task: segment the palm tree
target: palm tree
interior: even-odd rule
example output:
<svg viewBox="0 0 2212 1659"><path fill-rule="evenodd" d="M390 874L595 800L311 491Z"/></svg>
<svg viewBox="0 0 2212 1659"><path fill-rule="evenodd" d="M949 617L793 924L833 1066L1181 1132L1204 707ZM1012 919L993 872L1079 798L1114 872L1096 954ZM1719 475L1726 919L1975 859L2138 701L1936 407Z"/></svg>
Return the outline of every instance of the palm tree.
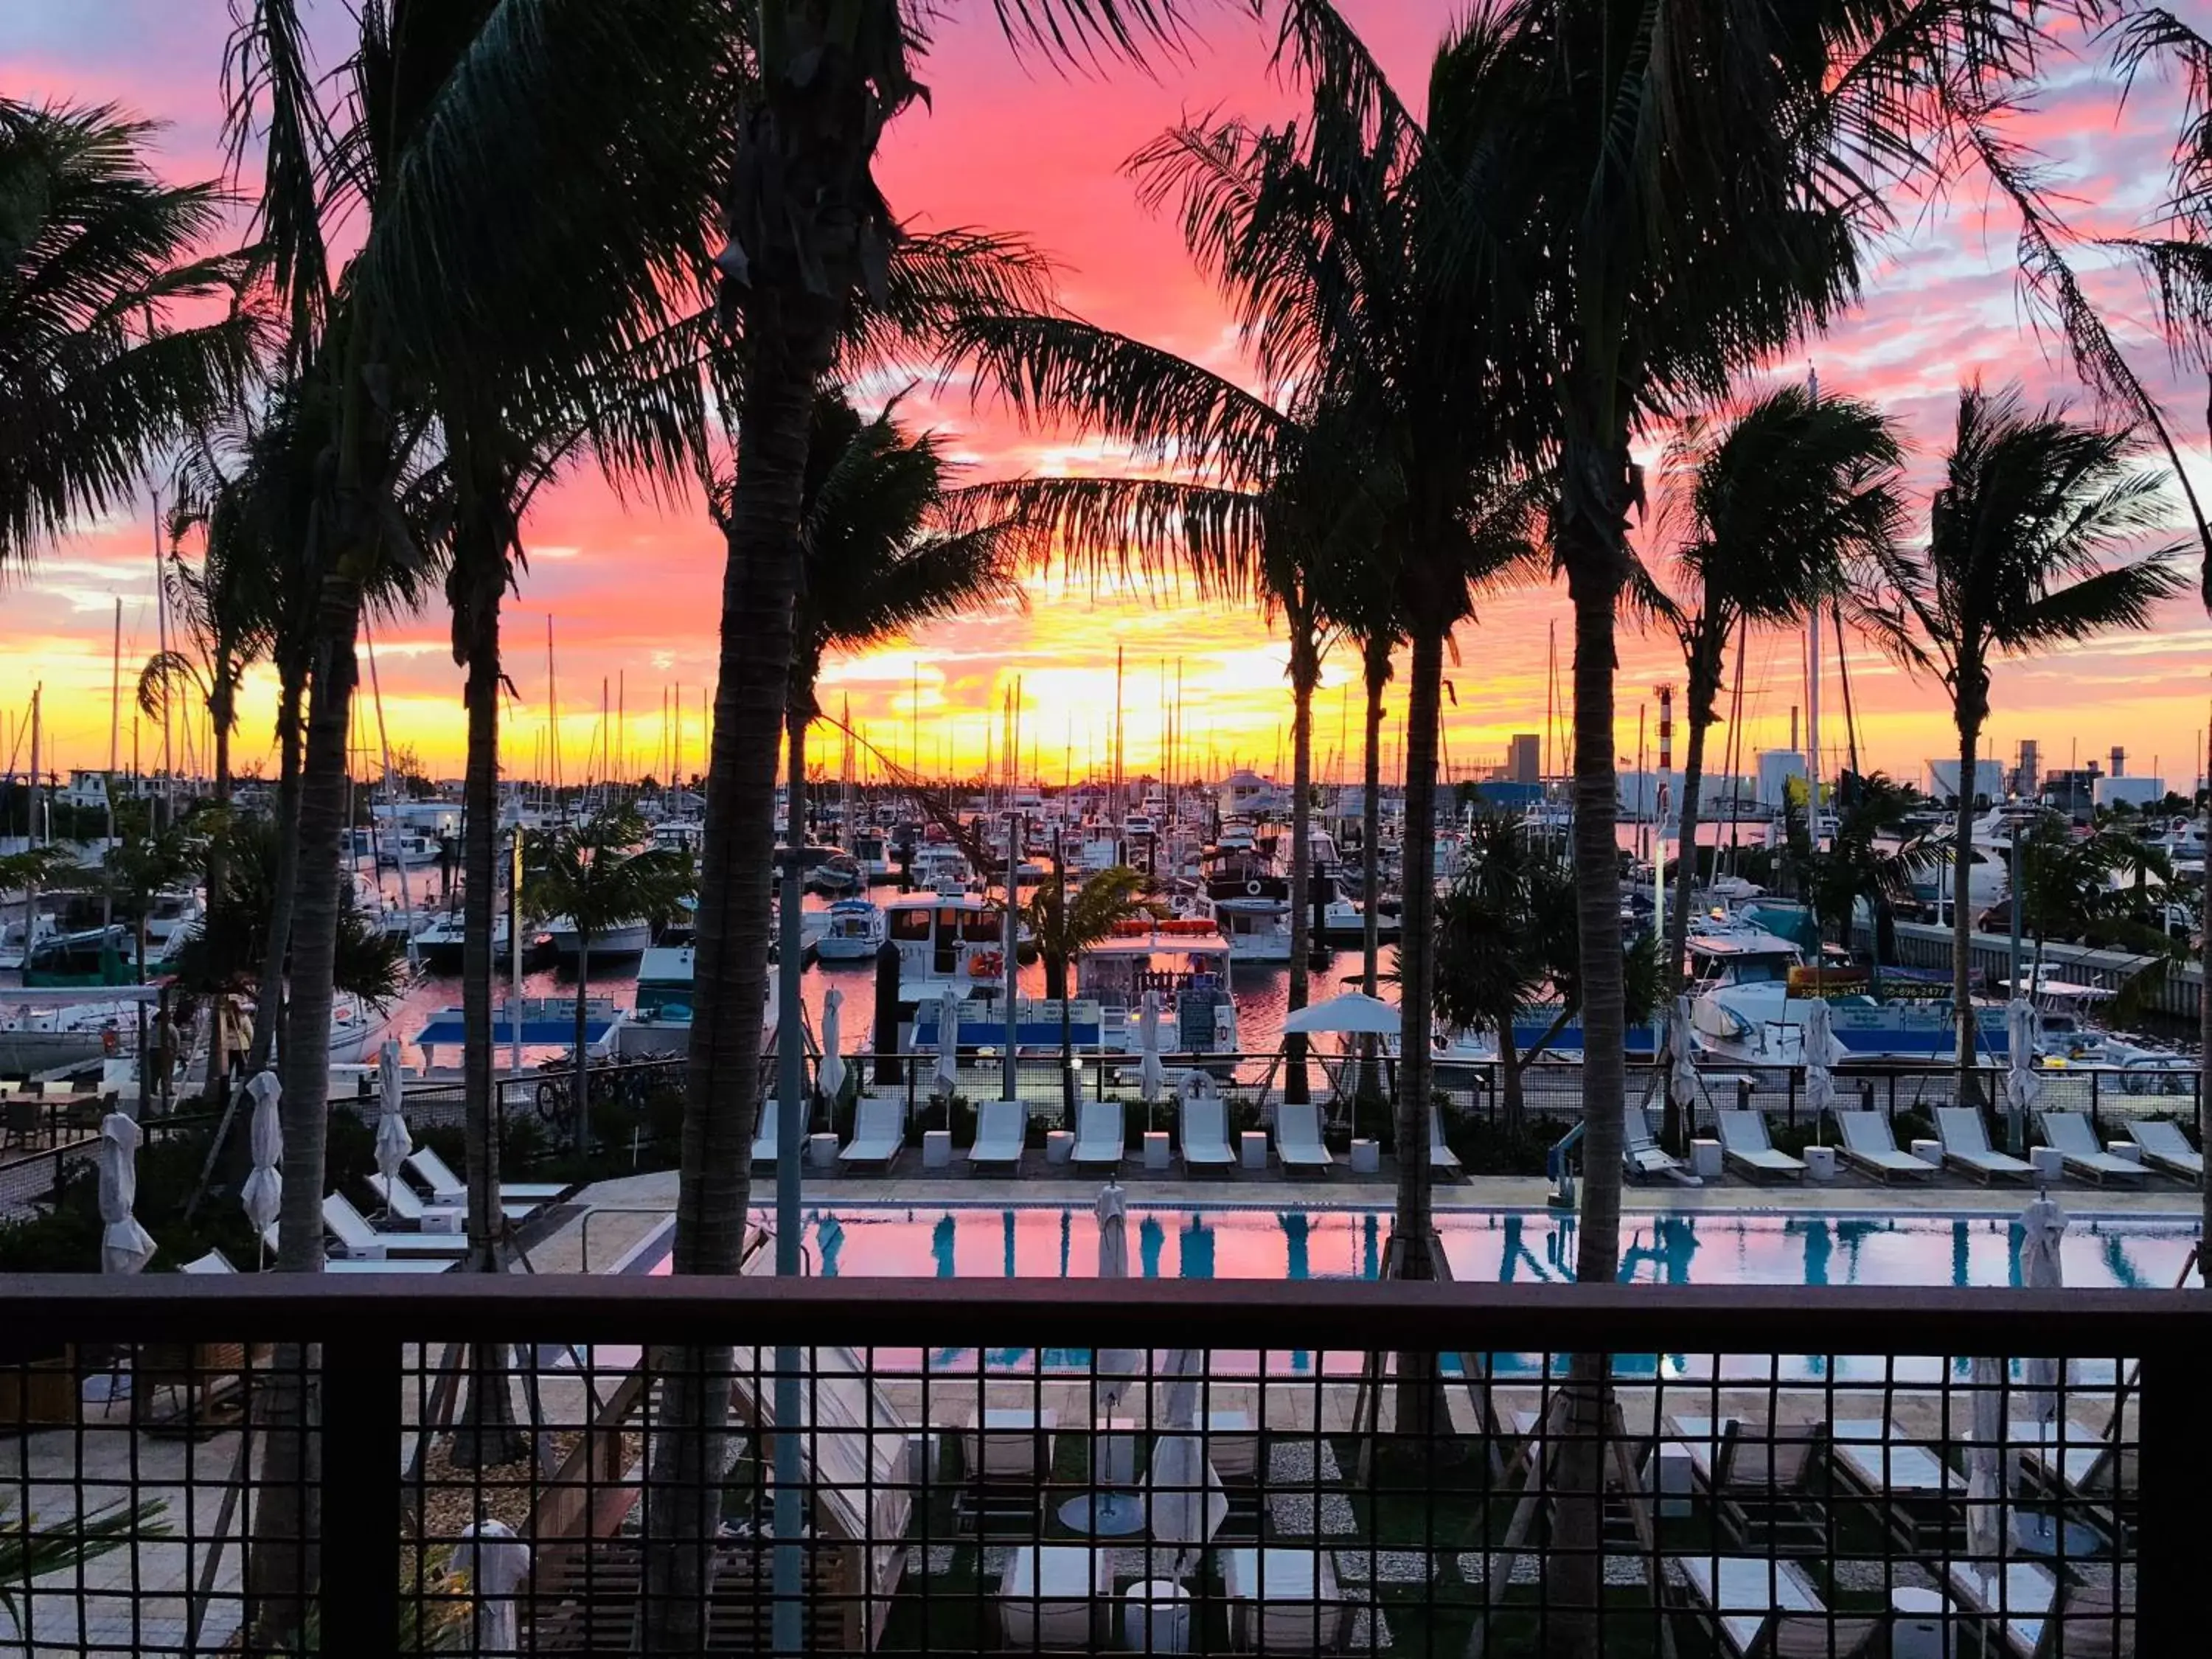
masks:
<svg viewBox="0 0 2212 1659"><path fill-rule="evenodd" d="M1034 936L1045 971L1047 997L1058 1002L1060 1010L1063 1106L1069 1124L1074 1121L1076 1085L1070 1000L1073 993L1071 968L1084 951L1111 937L1121 923L1158 914L1161 907L1146 896L1145 878L1135 869L1118 865L1094 873L1082 882L1071 900L1066 887L1064 853L1054 837L1053 880L1032 895L1021 920Z"/></svg>
<svg viewBox="0 0 2212 1659"><path fill-rule="evenodd" d="M1838 781L1836 830L1826 848L1814 847L1808 818L1793 800L1785 804L1785 866L1794 869L1796 887L1821 927L1848 948L1859 904L1868 906L1873 945L1869 985L1878 993L1880 969L1894 950L1894 914L1911 896L1914 883L1935 861L1924 838L1913 833L1914 797L1881 772L1863 777L1846 772Z"/></svg>
<svg viewBox="0 0 2212 1659"><path fill-rule="evenodd" d="M816 398L800 527L805 581L794 604L787 714L788 845L805 845L806 726L821 714L815 690L824 658L830 651L858 652L935 621L995 606L1024 603L1012 563L1015 526L1007 520L963 523L955 504L951 465L935 434L911 434L896 422L896 398L872 420L860 415L840 386L825 386Z"/></svg>
<svg viewBox="0 0 2212 1659"><path fill-rule="evenodd" d="M2127 830L2105 828L2077 838L2062 818L2039 817L2020 845L2021 926L2035 946L2027 982L2039 983L2046 941L2052 937L2149 959L2122 987L2112 1006L2115 1019L2130 1019L2142 997L2162 984L2172 964L2186 957L2152 908L2149 883L2155 878L2162 893L2172 882L2172 870L2164 854Z"/></svg>
<svg viewBox="0 0 2212 1659"><path fill-rule="evenodd" d="M1872 406L1789 385L1766 393L1725 422L1697 416L1685 422L1668 450L1669 488L1659 520L1683 593L1664 603L1664 614L1682 642L1686 671L1686 740L1680 810L1680 885L1669 915L1665 968L1670 981L1679 982L1698 858L1698 805L1707 734L1717 721L1729 641L1747 625L1788 627L1838 597L1849 576L1893 547L1904 514L1897 489L1902 451L1893 426Z"/></svg>
<svg viewBox="0 0 2212 1659"><path fill-rule="evenodd" d="M2148 625L2158 601L2179 591L2181 580L2170 563L2178 544L2121 556L2122 550L2160 531L2167 500L2160 478L2134 467L2132 430L2073 421L2056 408L2029 415L2014 388L1990 394L1977 385L1962 391L1942 480L1930 501L1926 547L1891 551L1880 566L1888 588L1885 642L1908 667L1936 675L1949 700L1960 757L1953 848L1954 1002L1957 1011L1960 1098L1978 1099L1974 1074L1976 1019L1971 993L1971 844L1979 738L1989 715L1991 671L1998 659Z"/></svg>
<svg viewBox="0 0 2212 1659"><path fill-rule="evenodd" d="M590 948L594 936L640 919L665 921L696 888L690 855L684 851L647 845L650 832L634 810L627 807L598 814L573 828L529 833L525 839L524 909L534 921L564 915L574 927L579 941L574 1005L574 1145L579 1154L588 1150L590 1131L586 1031Z"/></svg>
<svg viewBox="0 0 2212 1659"><path fill-rule="evenodd" d="M191 328L174 325L178 311L236 297L245 267L234 256L200 257L222 225L225 200L215 185L164 185L143 158L157 129L108 106L40 106L0 98L0 571L21 563L74 520L125 502L149 459L220 413L243 381L252 356L255 319L234 304L220 319Z"/></svg>

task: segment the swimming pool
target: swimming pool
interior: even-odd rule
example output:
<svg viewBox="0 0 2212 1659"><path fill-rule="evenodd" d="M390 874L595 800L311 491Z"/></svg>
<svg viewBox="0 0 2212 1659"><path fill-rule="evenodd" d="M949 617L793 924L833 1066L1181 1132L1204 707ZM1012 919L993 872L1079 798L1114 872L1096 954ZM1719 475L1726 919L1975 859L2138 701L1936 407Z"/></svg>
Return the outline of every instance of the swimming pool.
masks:
<svg viewBox="0 0 2212 1659"><path fill-rule="evenodd" d="M1787 1212L1629 1215L1623 1221L1623 1283L2018 1286L2021 1230L2009 1217ZM804 1241L810 1272L824 1277L1083 1278L1096 1276L1097 1224L1089 1206L809 1206ZM1374 1279L1391 1223L1389 1210L1133 1206L1128 1212L1131 1276L1152 1279ZM1445 1212L1437 1224L1456 1280L1559 1284L1573 1279L1576 1218L1544 1211ZM2180 1219L2077 1218L2070 1220L2062 1254L2069 1286L2172 1287L2196 1237L2195 1224ZM665 1246L635 1263L635 1271L667 1272Z"/></svg>

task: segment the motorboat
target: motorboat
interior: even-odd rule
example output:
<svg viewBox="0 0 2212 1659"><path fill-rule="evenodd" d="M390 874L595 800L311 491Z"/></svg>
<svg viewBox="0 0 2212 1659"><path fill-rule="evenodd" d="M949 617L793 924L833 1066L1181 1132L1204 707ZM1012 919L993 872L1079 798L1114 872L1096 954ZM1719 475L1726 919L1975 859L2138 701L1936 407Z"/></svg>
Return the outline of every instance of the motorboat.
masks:
<svg viewBox="0 0 2212 1659"><path fill-rule="evenodd" d="M1690 935L1692 1020L1701 1052L1746 1065L1792 1066L1804 1063L1803 1032L1814 1000L1826 1003L1832 1028L1849 1061L1941 1064L1954 1057L1957 1037L1948 983L1886 968L1876 976L1868 969L1808 963L1799 943L1738 920L1699 929ZM1977 1007L1978 1044L1988 1055L2002 1055L2006 1046L2005 1012L2000 1006Z"/></svg>
<svg viewBox="0 0 2212 1659"><path fill-rule="evenodd" d="M33 919L11 921L0 928L0 970L17 971L23 968L27 953L27 934L30 945L43 944L61 931L56 918L42 910Z"/></svg>
<svg viewBox="0 0 2212 1659"><path fill-rule="evenodd" d="M374 836L377 866L383 869L411 869L436 866L445 855L444 843L438 838L419 830L398 831L380 829Z"/></svg>
<svg viewBox="0 0 2212 1659"><path fill-rule="evenodd" d="M1204 918L1128 921L1118 925L1112 936L1086 947L1075 959L1075 986L1079 995L1097 1003L1102 1011L1101 1048L1106 1051L1134 1054L1139 1049L1139 1026L1146 993L1157 993L1161 1011L1160 1051L1178 1055L1233 1055L1241 1052L1236 1004L1227 984L1232 947Z"/></svg>
<svg viewBox="0 0 2212 1659"><path fill-rule="evenodd" d="M873 959L885 938L884 912L866 898L849 897L838 899L829 907L824 925L816 942L817 957L824 961L860 961Z"/></svg>
<svg viewBox="0 0 2212 1659"><path fill-rule="evenodd" d="M962 890L912 894L892 898L883 908L885 938L897 948L900 966L899 996L902 1005L940 994L947 984L962 987L975 981L995 983L1004 980L1006 913L1002 904Z"/></svg>
<svg viewBox="0 0 2212 1659"><path fill-rule="evenodd" d="M688 1052L692 1023L696 949L690 945L649 947L641 956L633 1010L613 1035L614 1050L623 1058L679 1056Z"/></svg>
<svg viewBox="0 0 2212 1659"><path fill-rule="evenodd" d="M2119 994L2115 987L2063 979L2053 964L2043 964L2022 981L2037 1014L2036 1048L2039 1066L2050 1068L2081 1066L2117 1068L2120 1089L2130 1095L2192 1094L2200 1069L2197 1058L2130 1034L2115 1032L2103 1024L2098 1013ZM2013 981L2001 980L1999 988L2012 994Z"/></svg>
<svg viewBox="0 0 2212 1659"><path fill-rule="evenodd" d="M57 1002L51 998L17 992L15 1000L0 1001L0 1073L33 1076L120 1054L134 1049L140 1002L111 1000Z"/></svg>
<svg viewBox="0 0 2212 1659"><path fill-rule="evenodd" d="M653 930L650 921L641 918L619 922L593 932L589 940L589 955L594 962L639 956L653 944ZM541 927L556 957L564 962L575 962L584 950L584 941L573 920L564 915L545 920Z"/></svg>
<svg viewBox="0 0 2212 1659"><path fill-rule="evenodd" d="M411 936L416 954L428 966L441 972L458 970L462 962L466 938L463 913L459 910L441 910L428 919ZM493 920L491 947L495 962L505 961L512 944L511 918L503 908L495 911Z"/></svg>

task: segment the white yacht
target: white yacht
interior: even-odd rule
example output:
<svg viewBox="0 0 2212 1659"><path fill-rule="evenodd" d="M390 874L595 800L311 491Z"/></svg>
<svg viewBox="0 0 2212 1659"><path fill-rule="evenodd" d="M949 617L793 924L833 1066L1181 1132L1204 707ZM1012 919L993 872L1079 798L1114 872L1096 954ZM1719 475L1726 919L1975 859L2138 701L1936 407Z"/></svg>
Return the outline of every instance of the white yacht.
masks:
<svg viewBox="0 0 2212 1659"><path fill-rule="evenodd" d="M1111 937L1082 951L1074 963L1077 994L1098 1005L1102 1012L1101 1048L1109 1052L1137 1053L1144 997L1147 990L1158 993L1161 1009L1161 1052L1178 1055L1234 1055L1240 1052L1237 1011L1228 986L1231 946L1205 918L1124 922Z"/></svg>
<svg viewBox="0 0 2212 1659"><path fill-rule="evenodd" d="M653 944L653 924L643 919L632 919L592 933L589 944L590 957L595 963L639 956ZM564 915L548 919L539 928L549 939L556 957L565 962L576 961L583 948L583 939L572 920Z"/></svg>
<svg viewBox="0 0 2212 1659"><path fill-rule="evenodd" d="M885 939L884 912L866 898L848 897L837 900L829 907L824 925L816 942L817 955L823 961L861 961L872 959Z"/></svg>
<svg viewBox="0 0 2212 1659"><path fill-rule="evenodd" d="M688 1051L692 1020L696 947L686 945L647 948L641 957L633 1010L612 1036L616 1052L623 1058L680 1056Z"/></svg>

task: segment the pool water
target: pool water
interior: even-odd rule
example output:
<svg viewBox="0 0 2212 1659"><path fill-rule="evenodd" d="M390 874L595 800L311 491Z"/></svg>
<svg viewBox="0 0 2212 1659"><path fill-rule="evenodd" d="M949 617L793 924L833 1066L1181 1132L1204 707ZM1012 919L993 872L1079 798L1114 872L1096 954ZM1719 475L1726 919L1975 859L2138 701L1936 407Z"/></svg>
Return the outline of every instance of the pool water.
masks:
<svg viewBox="0 0 2212 1659"><path fill-rule="evenodd" d="M1769 1212L1625 1217L1621 1281L1670 1284L2019 1286L2021 1230L2009 1218ZM1087 1278L1097 1274L1097 1225L1090 1206L926 1207L867 1206L808 1209L804 1242L809 1272L823 1277ZM1206 1208L1132 1206L1127 1222L1131 1276L1154 1279L1357 1279L1377 1278L1391 1215L1383 1209ZM1547 1284L1571 1281L1577 1246L1575 1218L1541 1211L1443 1213L1437 1224L1455 1280ZM2197 1233L2188 1221L2072 1219L2061 1250L2069 1286L2164 1288L2174 1285Z"/></svg>

